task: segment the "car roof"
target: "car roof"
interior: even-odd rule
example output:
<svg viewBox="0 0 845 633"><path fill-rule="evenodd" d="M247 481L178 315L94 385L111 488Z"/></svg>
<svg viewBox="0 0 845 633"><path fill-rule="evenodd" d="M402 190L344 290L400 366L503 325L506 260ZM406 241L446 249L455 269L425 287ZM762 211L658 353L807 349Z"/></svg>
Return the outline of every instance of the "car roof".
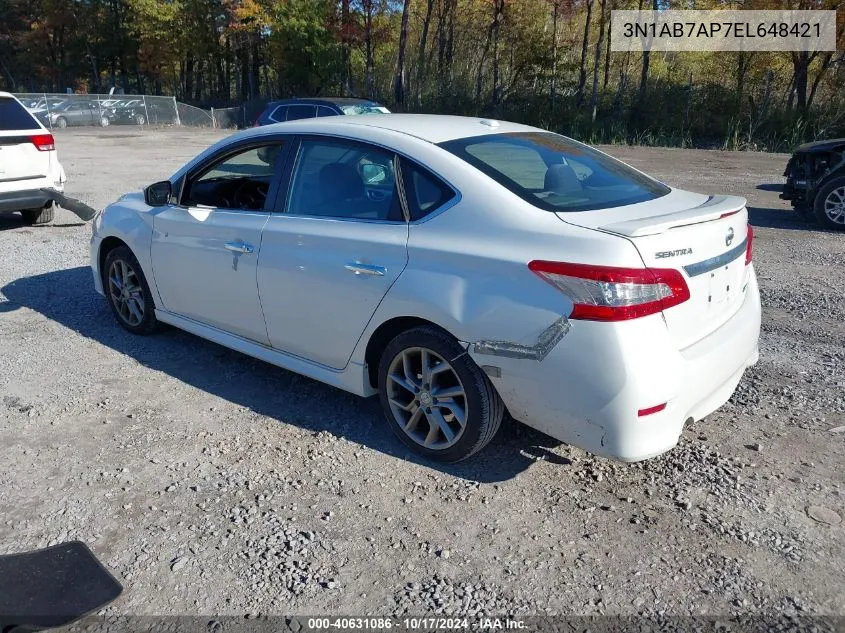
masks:
<svg viewBox="0 0 845 633"><path fill-rule="evenodd" d="M369 104L378 103L368 99L345 97L309 97L307 98L293 98L275 101L268 104L268 106L291 105L327 104L340 105Z"/></svg>
<svg viewBox="0 0 845 633"><path fill-rule="evenodd" d="M301 134L316 133L347 135L365 139L366 128L376 128L415 137L435 144L461 138L494 134L521 132L545 132L537 128L511 122L488 119L447 115L417 114L380 114L376 115L365 115L303 119L253 128L244 132L244 136L260 135L274 130Z"/></svg>
<svg viewBox="0 0 845 633"><path fill-rule="evenodd" d="M809 153L812 152L822 152L837 149L841 146L845 147L845 138L839 138L837 139L831 139L806 143L799 146L795 149L795 152Z"/></svg>

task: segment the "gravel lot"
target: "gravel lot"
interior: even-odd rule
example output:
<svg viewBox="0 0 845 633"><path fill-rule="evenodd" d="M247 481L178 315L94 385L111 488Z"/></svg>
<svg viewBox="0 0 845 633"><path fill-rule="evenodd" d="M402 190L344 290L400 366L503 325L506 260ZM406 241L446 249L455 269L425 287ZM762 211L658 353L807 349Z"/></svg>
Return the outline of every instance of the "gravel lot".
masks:
<svg viewBox="0 0 845 633"><path fill-rule="evenodd" d="M787 155L612 147L609 152L679 188L747 196L756 238L753 248L765 308L759 365L748 371L732 401L713 416L686 429L678 448L659 458L630 466L600 459L509 422L489 447L471 462L442 468L418 462L384 428L377 405L174 330L148 338L135 338L119 328L92 284L88 260L89 226L62 209L49 227L25 227L18 216L0 215L0 442L5 455L0 475L0 553L13 553L75 538L85 541L126 586L106 614L482 614L845 614L845 541L842 520L845 502L845 234L828 233L797 219L766 185L780 183ZM121 193L163 178L223 134L189 129L151 130L59 130L56 142L69 177L67 193L101 209Z"/></svg>

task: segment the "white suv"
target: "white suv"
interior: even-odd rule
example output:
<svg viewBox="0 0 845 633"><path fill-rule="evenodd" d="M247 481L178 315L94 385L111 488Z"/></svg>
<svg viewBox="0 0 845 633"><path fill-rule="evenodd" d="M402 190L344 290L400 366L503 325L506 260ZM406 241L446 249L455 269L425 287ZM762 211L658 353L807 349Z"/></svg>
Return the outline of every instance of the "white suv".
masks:
<svg viewBox="0 0 845 633"><path fill-rule="evenodd" d="M28 224L42 224L52 221L54 214L53 199L48 190L63 191L66 179L64 170L59 162L52 134L11 94L0 91L0 212L20 211Z"/></svg>

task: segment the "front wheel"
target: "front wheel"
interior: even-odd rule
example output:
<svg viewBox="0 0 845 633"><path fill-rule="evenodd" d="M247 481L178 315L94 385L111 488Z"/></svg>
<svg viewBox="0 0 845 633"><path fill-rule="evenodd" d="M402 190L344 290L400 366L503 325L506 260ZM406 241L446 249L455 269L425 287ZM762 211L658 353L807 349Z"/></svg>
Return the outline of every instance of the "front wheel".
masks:
<svg viewBox="0 0 845 633"><path fill-rule="evenodd" d="M424 457L441 462L455 462L468 458L488 444L500 426L504 410L504 405L486 375L453 337L435 327L424 326L409 330L395 337L385 348L379 363L379 396L384 414L390 428L405 445Z"/></svg>
<svg viewBox="0 0 845 633"><path fill-rule="evenodd" d="M69 125L68 124L67 120L63 117L58 117L55 123L56 127L61 128L65 128Z"/></svg>
<svg viewBox="0 0 845 633"><path fill-rule="evenodd" d="M113 313L122 327L133 334L149 334L157 330L159 323L155 316L155 305L148 285L139 262L130 249L125 246L120 246L107 253L103 269L103 287Z"/></svg>
<svg viewBox="0 0 845 633"><path fill-rule="evenodd" d="M105 116L100 117L100 122L99 122L101 127L105 127L109 126L110 122L109 118Z"/></svg>
<svg viewBox="0 0 845 633"><path fill-rule="evenodd" d="M144 115L143 114L139 114L135 116L135 120L137 125L143 125L146 123L146 119Z"/></svg>
<svg viewBox="0 0 845 633"><path fill-rule="evenodd" d="M821 188L816 195L814 209L816 218L821 225L830 229L845 230L845 176L840 176L832 179Z"/></svg>

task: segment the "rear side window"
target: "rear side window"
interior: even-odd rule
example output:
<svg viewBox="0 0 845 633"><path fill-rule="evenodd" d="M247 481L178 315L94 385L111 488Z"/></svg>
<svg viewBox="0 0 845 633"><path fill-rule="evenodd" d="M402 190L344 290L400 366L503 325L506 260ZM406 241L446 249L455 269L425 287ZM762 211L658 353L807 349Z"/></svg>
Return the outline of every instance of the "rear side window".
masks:
<svg viewBox="0 0 845 633"><path fill-rule="evenodd" d="M402 178L411 221L418 220L431 213L455 197L454 191L437 177L413 162L402 158Z"/></svg>
<svg viewBox="0 0 845 633"><path fill-rule="evenodd" d="M469 163L533 205L546 210L558 212L574 212L616 207L638 203L661 197L669 193L669 188L619 161L578 142L556 134L541 132L530 132L479 136L445 142L441 146Z"/></svg>
<svg viewBox="0 0 845 633"><path fill-rule="evenodd" d="M0 130L5 131L30 130L41 130L36 121L24 107L15 100L7 97L0 97Z"/></svg>

